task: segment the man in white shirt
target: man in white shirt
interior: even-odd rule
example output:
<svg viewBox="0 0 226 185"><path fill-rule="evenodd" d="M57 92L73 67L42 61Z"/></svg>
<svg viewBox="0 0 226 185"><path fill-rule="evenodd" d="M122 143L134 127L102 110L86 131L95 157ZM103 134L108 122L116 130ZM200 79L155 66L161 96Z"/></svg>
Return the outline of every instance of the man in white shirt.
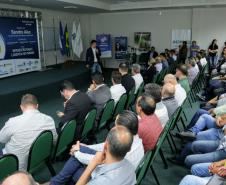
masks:
<svg viewBox="0 0 226 185"><path fill-rule="evenodd" d="M164 84L169 83L175 86L175 98L177 101L179 106L181 106L186 98L187 96L187 94L183 87L177 82L177 80L175 76L171 74L167 74L164 79Z"/></svg>
<svg viewBox="0 0 226 185"><path fill-rule="evenodd" d="M164 127L168 121L169 120L168 113L166 106L163 104L162 99L161 88L158 84L150 83L148 84L146 84L144 90L145 88L145 94L149 96L152 96L154 98L156 105L155 113L156 115L159 119L162 125L162 127Z"/></svg>
<svg viewBox="0 0 226 185"><path fill-rule="evenodd" d="M124 87L123 85L122 87L121 80L122 76L121 75L118 71L113 71L112 74L111 78L112 80L112 84L113 84L110 89L112 99L114 100L115 104L119 101L120 97L125 93L126 93L126 91Z"/></svg>
<svg viewBox="0 0 226 185"><path fill-rule="evenodd" d="M88 165L90 162L94 157L96 152L100 151L102 152L104 148L104 143L99 144L95 145L84 145L77 142L77 144L72 146L71 153L72 156L65 165L63 169L62 169L60 173L51 179L51 185L56 185L65 184L65 182L68 182L75 183L78 179L82 173L84 169L83 164ZM125 159L126 159L133 165L134 169L136 168L143 157L144 155L144 150L143 146L142 141L137 134L138 132L138 119L136 115L136 114L131 111L126 110L122 112L122 113L118 115L115 122L116 126L123 126L127 128L133 135L133 142L131 148L131 150L126 154ZM82 171L81 169L82 166Z"/></svg>
<svg viewBox="0 0 226 185"><path fill-rule="evenodd" d="M48 130L52 131L54 140L55 142L57 138L57 135L54 121L51 117L41 113L38 110L38 103L37 98L31 94L27 94L22 97L20 107L23 113L22 115L11 118L6 122L4 127L0 130L0 142L5 144L5 146L1 153L6 154L14 154L18 157L19 161L19 170L27 170L27 163L29 151L32 144L40 133L43 131Z"/></svg>
<svg viewBox="0 0 226 185"><path fill-rule="evenodd" d="M143 78L141 74L140 73L141 68L139 64L133 64L132 67L132 76L135 81L135 93L136 93L140 86L143 82Z"/></svg>

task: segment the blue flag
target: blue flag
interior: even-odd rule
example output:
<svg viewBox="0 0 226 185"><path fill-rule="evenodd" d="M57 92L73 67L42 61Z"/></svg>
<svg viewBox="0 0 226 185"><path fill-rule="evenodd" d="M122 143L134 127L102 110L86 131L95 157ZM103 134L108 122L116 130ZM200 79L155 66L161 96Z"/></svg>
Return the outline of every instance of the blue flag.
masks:
<svg viewBox="0 0 226 185"><path fill-rule="evenodd" d="M59 27L59 43L61 54L64 55L66 54L66 50L65 37L63 30L62 24L60 20Z"/></svg>

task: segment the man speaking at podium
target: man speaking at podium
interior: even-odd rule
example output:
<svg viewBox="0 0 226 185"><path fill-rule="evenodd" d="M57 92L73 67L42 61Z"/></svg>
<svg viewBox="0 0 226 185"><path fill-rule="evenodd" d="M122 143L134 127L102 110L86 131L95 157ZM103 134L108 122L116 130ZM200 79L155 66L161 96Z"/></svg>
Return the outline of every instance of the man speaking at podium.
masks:
<svg viewBox="0 0 226 185"><path fill-rule="evenodd" d="M97 40L92 40L90 44L90 48L87 49L86 56L86 67L89 68L90 68L92 74L95 73L102 73L100 62L101 51L100 50L97 46L96 41Z"/></svg>

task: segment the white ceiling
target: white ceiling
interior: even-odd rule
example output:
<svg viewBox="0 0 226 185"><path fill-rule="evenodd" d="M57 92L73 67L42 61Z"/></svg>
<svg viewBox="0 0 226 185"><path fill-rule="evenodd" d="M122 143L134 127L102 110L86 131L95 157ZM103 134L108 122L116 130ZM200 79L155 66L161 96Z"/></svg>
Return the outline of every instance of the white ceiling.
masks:
<svg viewBox="0 0 226 185"><path fill-rule="evenodd" d="M107 12L122 11L137 10L152 9L171 8L192 7L209 6L207 7L214 6L226 6L226 0L0 0L0 3L3 3L17 5L32 7L51 9L65 11L70 11L78 13L90 13ZM65 9L65 7L70 6L76 6L77 8L73 8Z"/></svg>

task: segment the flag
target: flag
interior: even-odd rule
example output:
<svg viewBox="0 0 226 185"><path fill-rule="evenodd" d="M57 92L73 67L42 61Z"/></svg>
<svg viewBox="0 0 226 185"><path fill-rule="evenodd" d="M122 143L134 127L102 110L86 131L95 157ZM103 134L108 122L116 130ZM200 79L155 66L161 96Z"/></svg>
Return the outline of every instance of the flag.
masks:
<svg viewBox="0 0 226 185"><path fill-rule="evenodd" d="M66 54L69 58L70 56L70 50L69 37L69 33L67 27L67 26L66 24L64 34L65 38L65 42Z"/></svg>
<svg viewBox="0 0 226 185"><path fill-rule="evenodd" d="M76 46L75 53L80 59L81 56L82 51L83 53L83 45L82 41L81 28L80 21L77 29L76 42Z"/></svg>
<svg viewBox="0 0 226 185"><path fill-rule="evenodd" d="M77 50L76 45L76 40L77 34L77 30L75 22L73 22L72 33L72 50L75 55L77 55L76 52L76 48Z"/></svg>
<svg viewBox="0 0 226 185"><path fill-rule="evenodd" d="M66 50L65 45L65 37L63 31L63 29L61 21L60 20L59 27L59 44L60 50L62 55L65 55Z"/></svg>

